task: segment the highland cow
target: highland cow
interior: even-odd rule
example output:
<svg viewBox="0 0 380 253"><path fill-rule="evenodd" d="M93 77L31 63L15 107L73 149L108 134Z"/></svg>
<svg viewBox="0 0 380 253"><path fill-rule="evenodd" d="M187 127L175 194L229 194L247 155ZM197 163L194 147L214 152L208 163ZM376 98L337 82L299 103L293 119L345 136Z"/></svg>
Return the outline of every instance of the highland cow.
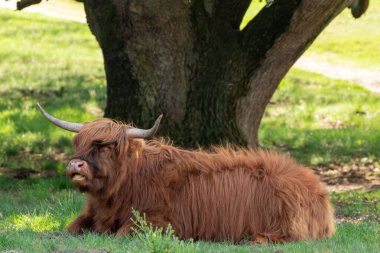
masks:
<svg viewBox="0 0 380 253"><path fill-rule="evenodd" d="M51 116L38 105L41 111L51 122L64 129L78 133L72 141L76 152L68 165L67 172L73 183L80 191L87 193L86 205L83 211L66 229L72 233L81 233L87 231L98 233L113 233L119 235L129 235L134 227L132 209L144 214L148 223L155 227L166 228L170 223L178 238L213 241L232 241L236 243L246 240L253 242L287 242L301 240L311 240L331 237L335 230L333 212L326 189L319 179L311 170L299 165L286 155L271 152L229 148L214 148L210 151L190 151L171 146L162 141L144 141L156 132L161 116L156 121L154 126L148 130L139 129L105 118L82 124L63 121Z"/></svg>

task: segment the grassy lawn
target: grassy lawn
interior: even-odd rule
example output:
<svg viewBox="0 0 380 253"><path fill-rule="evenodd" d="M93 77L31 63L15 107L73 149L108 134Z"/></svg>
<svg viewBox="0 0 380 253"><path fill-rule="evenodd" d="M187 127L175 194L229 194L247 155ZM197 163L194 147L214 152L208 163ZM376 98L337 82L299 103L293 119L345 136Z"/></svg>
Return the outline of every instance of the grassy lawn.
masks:
<svg viewBox="0 0 380 253"><path fill-rule="evenodd" d="M380 157L380 96L372 93L363 88L345 81L334 80L312 73L293 69L282 82L279 87L266 110L260 129L260 141L264 146L287 151L303 163L311 165L323 165L334 162L339 163L345 163L355 158L367 158L374 161Z"/></svg>
<svg viewBox="0 0 380 253"><path fill-rule="evenodd" d="M336 235L330 240L294 243L282 245L268 245L264 246L243 244L238 246L227 243L186 242L170 239L170 234L162 236L143 224L143 232L130 237L118 237L103 235L86 234L82 236L72 236L62 229L75 217L83 203L83 196L71 189L69 180L62 176L58 177L20 180L4 177L0 177L0 194L2 198L0 205L0 250L20 250L25 252L70 251L77 250L97 252L228 252L273 252L277 250L288 252L378 252L380 245L380 226L378 222L380 210L380 191L375 191L363 193L337 193L332 196L333 201L336 205L337 216L340 217Z"/></svg>
<svg viewBox="0 0 380 253"><path fill-rule="evenodd" d="M380 72L380 25L380 0L371 0L368 11L359 19L354 19L351 14L350 9L345 10L327 27L306 52L304 56L320 61L324 61L333 64L338 64L344 66L359 67L374 71ZM264 6L266 1L253 0L251 5L242 23L242 29L247 22L255 16L260 9Z"/></svg>
<svg viewBox="0 0 380 253"><path fill-rule="evenodd" d="M19 13L0 9L0 116L0 250L15 250L27 252L128 252L165 252L216 252L378 252L380 245L380 190L365 192L334 193L332 197L338 218L337 233L331 240L295 243L283 245L250 246L246 244L237 246L226 243L184 242L170 239L170 234L162 236L143 224L143 232L130 237L118 237L103 235L86 234L82 236L73 236L62 230L79 212L83 204L83 195L73 190L66 176L39 177L35 172L31 177L20 174L16 180L9 171L42 170L63 172L65 165L65 154L70 154L72 134L61 130L47 123L34 106L37 101L43 103L48 111L59 117L72 121L80 122L100 117L105 103L105 80L101 53L87 26L79 23L52 19L35 14ZM379 97L353 84L342 81L335 81L307 72L292 70L281 84L266 112L260 131L260 141L263 146L288 152L298 160L309 165L319 165L349 162L352 158L377 160L380 156L380 128Z"/></svg>
<svg viewBox="0 0 380 253"><path fill-rule="evenodd" d="M0 164L8 168L36 168L36 162L40 160L35 154L43 153L49 157L46 162L49 167L55 160L53 155L70 151L72 134L61 131L44 121L37 110L35 105L38 101L45 105L46 109L59 117L65 117L73 121L83 122L101 116L105 101L105 80L101 52L95 40L86 25L80 23L49 19L41 15L14 12L0 9L0 59L0 98Z"/></svg>

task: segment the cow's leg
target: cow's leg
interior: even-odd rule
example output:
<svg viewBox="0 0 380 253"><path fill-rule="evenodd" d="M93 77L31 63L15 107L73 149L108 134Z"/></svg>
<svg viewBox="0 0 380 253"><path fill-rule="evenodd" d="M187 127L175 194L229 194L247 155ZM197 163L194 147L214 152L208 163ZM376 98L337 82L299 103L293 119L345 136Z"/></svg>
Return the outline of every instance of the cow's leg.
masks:
<svg viewBox="0 0 380 253"><path fill-rule="evenodd" d="M282 243L294 241L294 239L293 239L288 236L276 234L264 233L258 233L251 237L250 243L255 244L277 243Z"/></svg>
<svg viewBox="0 0 380 253"><path fill-rule="evenodd" d="M132 223L128 223L123 225L116 231L116 235L129 235L131 233L132 227L135 225Z"/></svg>
<svg viewBox="0 0 380 253"><path fill-rule="evenodd" d="M82 214L77 218L66 228L68 232L78 234L82 233L86 231L91 231L93 227L94 223L93 217L88 214Z"/></svg>
<svg viewBox="0 0 380 253"><path fill-rule="evenodd" d="M161 215L145 215L146 224L149 226L153 227L154 229L162 227L164 234L169 224L172 224ZM140 230L138 224L135 224L137 223L131 221L124 224L116 231L116 235L128 235L133 231L134 231L134 227L136 229L135 231L139 231Z"/></svg>
<svg viewBox="0 0 380 253"><path fill-rule="evenodd" d="M170 222L161 215L150 215L152 216L147 216L146 220L148 225L148 226L152 226L154 228L162 228L163 230L163 232L165 232L167 228L170 223Z"/></svg>
<svg viewBox="0 0 380 253"><path fill-rule="evenodd" d="M163 228L164 233L166 229L169 224L169 222L163 219L164 218L160 215L146 215L146 222L148 226L152 226L154 228ZM127 235L132 232L131 231L133 227L138 229L135 223L131 222L128 222L120 227L116 232L117 235Z"/></svg>

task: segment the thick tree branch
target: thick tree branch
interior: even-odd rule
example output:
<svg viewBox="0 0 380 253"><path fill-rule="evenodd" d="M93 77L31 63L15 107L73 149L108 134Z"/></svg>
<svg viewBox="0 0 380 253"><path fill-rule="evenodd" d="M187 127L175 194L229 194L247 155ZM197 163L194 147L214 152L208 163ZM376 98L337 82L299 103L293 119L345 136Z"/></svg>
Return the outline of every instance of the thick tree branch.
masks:
<svg viewBox="0 0 380 253"><path fill-rule="evenodd" d="M301 1L302 0L276 0L273 4L267 7L264 7L246 27L242 32L242 42L244 50L246 50L252 62L255 58L255 63L265 56L266 51L272 47L276 39L284 33L288 26L293 15Z"/></svg>
<svg viewBox="0 0 380 253"><path fill-rule="evenodd" d="M281 80L295 62L310 45L321 32L338 14L350 4L353 0L303 0L297 5L289 18L291 19L281 28L283 32L276 31L276 37L272 37L266 42L271 42L268 49L260 40L265 39L266 33L265 29L259 31L265 35L261 35L256 30L260 29L255 23L259 21L264 23L265 17L257 16L248 26L244 33L243 39L245 46L249 47L253 56L259 52L262 59L251 68L255 69L260 67L257 71L253 71L247 91L247 95L238 101L237 112L237 119L239 127L247 139L250 145L257 145L257 134L252 130L259 126L261 118L256 116L264 113L264 109ZM273 4L278 6L282 3L282 8L288 8L284 5L295 1L277 0ZM278 9L276 10L263 10L265 13L269 11L273 16L282 11ZM267 22L271 23L270 19L272 18L278 22L282 21L274 16L267 18ZM257 109L261 108L262 112L254 112L253 108ZM271 91L263 93L262 90ZM268 25L266 29L272 28ZM273 26L276 24L272 24L274 29L278 29ZM265 50L260 52L261 48ZM261 37L256 40L257 36ZM257 61L257 58L252 60Z"/></svg>
<svg viewBox="0 0 380 253"><path fill-rule="evenodd" d="M41 3L42 0L21 0L17 2L17 10L21 10L32 5L38 4Z"/></svg>

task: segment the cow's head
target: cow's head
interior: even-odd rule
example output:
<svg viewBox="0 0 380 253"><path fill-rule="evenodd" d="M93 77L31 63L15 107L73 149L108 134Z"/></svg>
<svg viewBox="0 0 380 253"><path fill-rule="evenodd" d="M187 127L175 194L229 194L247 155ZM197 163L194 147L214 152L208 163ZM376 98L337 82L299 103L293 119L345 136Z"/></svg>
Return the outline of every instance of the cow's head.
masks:
<svg viewBox="0 0 380 253"><path fill-rule="evenodd" d="M128 140L132 138L148 138L154 135L158 128L162 115L159 116L152 128L147 130L135 128L106 118L100 119L82 124L78 123L67 122L54 117L46 112L39 104L37 104L43 115L50 121L57 126L69 131L79 133L73 138L73 143L75 152L67 167L67 174L71 179L74 185L84 192L98 193L106 190L114 184L119 176L123 173L120 169L123 161L127 160L126 153L129 144Z"/></svg>

